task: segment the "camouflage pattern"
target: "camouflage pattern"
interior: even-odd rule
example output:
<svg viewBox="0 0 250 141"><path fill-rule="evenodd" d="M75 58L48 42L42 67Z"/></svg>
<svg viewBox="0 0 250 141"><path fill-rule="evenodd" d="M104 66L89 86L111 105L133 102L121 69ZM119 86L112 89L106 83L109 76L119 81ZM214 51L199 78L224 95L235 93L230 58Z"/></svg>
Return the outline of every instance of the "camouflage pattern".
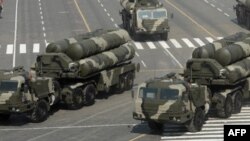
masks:
<svg viewBox="0 0 250 141"><path fill-rule="evenodd" d="M122 7L128 11L131 11L138 7L160 7L161 5L161 3L157 0L120 0L120 3ZM131 13L132 15L132 12Z"/></svg>
<svg viewBox="0 0 250 141"><path fill-rule="evenodd" d="M209 58L214 59L215 57L215 52L220 49L236 42L241 41L247 38L248 37L250 37L250 34L247 34L243 32L238 32L238 33L228 36L220 40L215 41L212 43L207 44L203 46L199 47L194 50L192 54L192 58Z"/></svg>
<svg viewBox="0 0 250 141"><path fill-rule="evenodd" d="M97 72L101 70L109 68L123 62L130 60L134 57L135 53L134 46L130 43L126 43L115 49L104 52L101 53L78 61L79 65L79 75L83 77L91 73Z"/></svg>
<svg viewBox="0 0 250 141"><path fill-rule="evenodd" d="M243 40L227 46L227 47L222 48L216 51L215 56L215 58L221 65L226 66L242 59L246 57L250 56L250 37L247 38Z"/></svg>
<svg viewBox="0 0 250 141"><path fill-rule="evenodd" d="M121 6L125 9L130 13L132 14L133 9L134 11L135 5L135 1L137 0L120 0L120 2Z"/></svg>
<svg viewBox="0 0 250 141"><path fill-rule="evenodd" d="M99 36L91 37L90 39L82 40L76 43L71 44L70 47L67 48L65 52L72 60L78 60L107 50L115 48L121 45L122 44L124 44L131 40L129 35L127 31L122 29L119 29L114 31L108 32Z"/></svg>
<svg viewBox="0 0 250 141"><path fill-rule="evenodd" d="M250 8L250 0L235 0L238 2L244 5L249 8Z"/></svg>
<svg viewBox="0 0 250 141"><path fill-rule="evenodd" d="M26 74L16 74L16 72L10 71L0 71L0 113L19 113L26 112L32 110L32 108L34 108L35 103L41 98L46 98L50 99L50 96L54 94L54 90L51 78L39 78L35 81L30 81ZM52 100L49 102L53 102Z"/></svg>
<svg viewBox="0 0 250 141"><path fill-rule="evenodd" d="M174 76L172 77L166 77L154 79L141 84L138 88L137 93L134 99L135 101L135 109L133 115L134 118L140 120L144 120L148 121L151 120L164 123L169 122L183 124L187 122L193 118L195 110L198 107L204 106L207 114L209 107L209 101L210 103L208 92L206 86L199 86L196 84L189 84L178 77Z"/></svg>
<svg viewBox="0 0 250 141"><path fill-rule="evenodd" d="M107 30L99 29L97 30L96 30L92 32L76 35L76 36L61 40L50 43L47 47L46 50L47 53L65 53L66 49L70 47L71 44L76 43L80 41L88 39L95 36L99 36L108 32L113 31L111 30Z"/></svg>

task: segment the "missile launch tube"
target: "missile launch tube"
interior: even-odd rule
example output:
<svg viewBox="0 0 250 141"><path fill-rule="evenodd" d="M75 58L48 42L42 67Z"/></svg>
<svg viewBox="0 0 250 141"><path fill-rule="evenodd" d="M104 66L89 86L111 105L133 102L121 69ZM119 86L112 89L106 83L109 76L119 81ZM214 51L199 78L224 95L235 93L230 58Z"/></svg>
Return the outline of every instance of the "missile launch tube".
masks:
<svg viewBox="0 0 250 141"><path fill-rule="evenodd" d="M215 56L215 52L220 49L226 46L235 43L233 42L241 41L250 36L250 35L242 32L238 32L238 33L228 36L220 40L215 41L212 43L207 44L203 46L197 48L193 51L192 56L194 58L209 58L214 59Z"/></svg>
<svg viewBox="0 0 250 141"><path fill-rule="evenodd" d="M237 42L226 47L219 49L215 54L215 58L222 66L226 66L240 60L249 56L250 56L250 37L249 37L244 40L239 42Z"/></svg>
<svg viewBox="0 0 250 141"><path fill-rule="evenodd" d="M93 37L89 39L80 41L77 43L71 44L69 48L66 49L65 54L66 54L73 60L79 60L86 57L102 52L108 50L115 48L123 44L128 42L130 39L128 32L122 29L118 30L101 35L102 36Z"/></svg>
<svg viewBox="0 0 250 141"><path fill-rule="evenodd" d="M101 70L108 69L108 68L120 63L130 60L134 57L135 53L134 47L132 44L128 43L126 43L117 48L95 55L92 56L78 61L79 67L79 75L82 77L86 76L89 74L97 72Z"/></svg>

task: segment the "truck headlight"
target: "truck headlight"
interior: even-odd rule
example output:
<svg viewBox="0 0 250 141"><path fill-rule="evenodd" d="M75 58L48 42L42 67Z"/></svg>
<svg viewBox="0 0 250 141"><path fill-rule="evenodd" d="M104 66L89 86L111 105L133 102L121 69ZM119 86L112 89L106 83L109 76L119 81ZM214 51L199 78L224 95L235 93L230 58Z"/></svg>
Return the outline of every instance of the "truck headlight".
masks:
<svg viewBox="0 0 250 141"><path fill-rule="evenodd" d="M69 70L69 71L74 72L76 72L78 69L79 65L77 63L73 62L71 64L70 62L68 66Z"/></svg>

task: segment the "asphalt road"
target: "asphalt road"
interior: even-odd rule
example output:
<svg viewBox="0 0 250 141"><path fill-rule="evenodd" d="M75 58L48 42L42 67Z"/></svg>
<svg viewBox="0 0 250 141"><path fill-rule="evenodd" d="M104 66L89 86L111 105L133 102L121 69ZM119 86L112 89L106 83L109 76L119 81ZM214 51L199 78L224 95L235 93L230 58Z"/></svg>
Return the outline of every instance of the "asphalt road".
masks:
<svg viewBox="0 0 250 141"><path fill-rule="evenodd" d="M211 130L218 131L222 130L222 126L225 122L238 123L250 123L248 119L250 115L249 109L247 104L242 113L227 120L213 119L205 124L204 131L198 134L191 134L184 132L175 127L169 129L176 129L179 134L171 133L167 126L163 134L151 132L146 124L132 119L133 103L130 92L125 92L122 94L109 95L108 98L99 98L93 106L83 108L79 110L66 110L62 108L55 107L48 120L42 123L30 123L22 116L12 116L8 123L1 123L0 128L0 141L18 140L21 141L46 141L51 140L55 141L66 140L105 141L147 141L170 140L200 140L199 136L208 134L205 139L210 140L214 140L213 136L220 140L222 133L218 133L210 132ZM0 69L9 69L15 66L22 65L28 69L31 64L35 61L36 55L44 53L47 43L72 36L77 34L95 30L101 28L119 28L122 22L119 12L122 9L118 0L10 0L6 0L4 6L3 17L0 21ZM136 55L134 62L141 63L141 72L137 74L135 85L155 76L160 76L172 71L181 71L185 66L185 62L189 59L194 48L207 43L240 31L249 32L243 27L237 25L234 8L235 0L162 0L163 4L168 10L169 14L174 14L173 19L169 19L171 29L168 41L147 40L134 43L136 47Z"/></svg>

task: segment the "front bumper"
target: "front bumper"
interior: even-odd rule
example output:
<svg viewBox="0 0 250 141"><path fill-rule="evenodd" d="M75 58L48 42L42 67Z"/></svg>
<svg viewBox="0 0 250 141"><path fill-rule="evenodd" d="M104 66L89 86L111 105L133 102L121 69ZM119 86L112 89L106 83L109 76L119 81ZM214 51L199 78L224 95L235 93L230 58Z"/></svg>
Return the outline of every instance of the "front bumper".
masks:
<svg viewBox="0 0 250 141"><path fill-rule="evenodd" d="M33 109L34 108L34 104L30 102L28 103L12 104L0 104L0 113L24 113L29 111Z"/></svg>
<svg viewBox="0 0 250 141"><path fill-rule="evenodd" d="M154 31L143 29L135 29L135 32L134 30L135 34L143 34L147 35L158 34L168 33L170 29L168 28L170 27L166 28L165 30L154 30Z"/></svg>

